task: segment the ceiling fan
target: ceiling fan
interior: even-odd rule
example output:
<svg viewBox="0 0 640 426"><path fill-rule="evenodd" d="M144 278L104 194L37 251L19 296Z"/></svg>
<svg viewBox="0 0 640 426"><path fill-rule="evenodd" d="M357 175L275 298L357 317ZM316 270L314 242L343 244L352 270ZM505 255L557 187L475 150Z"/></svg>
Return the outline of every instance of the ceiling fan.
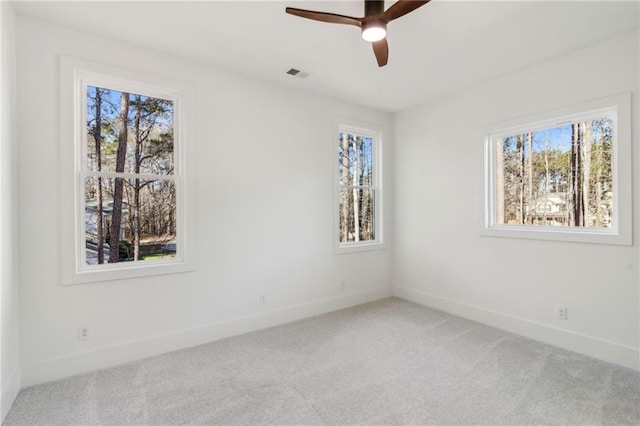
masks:
<svg viewBox="0 0 640 426"><path fill-rule="evenodd" d="M409 13L429 2L431 0L421 1L410 1L400 0L395 3L385 11L384 8L384 0L364 0L364 8L365 16L360 18L353 17L330 13L313 11L288 7L286 9L286 13L305 18L322 22L351 25L361 28L362 39L371 42L379 67L385 66L388 61L388 44L386 39L387 25L388 23Z"/></svg>

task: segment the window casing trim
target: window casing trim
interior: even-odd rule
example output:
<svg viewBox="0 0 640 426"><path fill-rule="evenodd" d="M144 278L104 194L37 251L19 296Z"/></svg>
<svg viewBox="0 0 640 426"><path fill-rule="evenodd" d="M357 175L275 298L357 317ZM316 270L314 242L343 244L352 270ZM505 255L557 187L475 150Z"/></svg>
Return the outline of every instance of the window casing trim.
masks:
<svg viewBox="0 0 640 426"><path fill-rule="evenodd" d="M61 190L59 215L61 251L61 284L66 285L134 278L190 271L195 269L195 260L190 248L193 240L195 221L193 192L186 183L194 172L193 163L187 156L190 133L190 123L185 119L188 110L192 108L194 95L192 87L187 84L63 56L60 59L60 186ZM173 181L176 188L176 204L177 228L176 245L178 249L175 258L96 265L87 265L85 257L85 237L83 181L85 177L99 173L85 169L84 164L87 153L87 135L83 130L86 124L87 110L86 90L88 85L147 95L172 101L174 108L173 124L176 143L174 147L174 174L162 176L163 180ZM126 178L127 173L104 172L99 172L101 176L113 175ZM137 177L144 178L145 174L138 174Z"/></svg>
<svg viewBox="0 0 640 426"><path fill-rule="evenodd" d="M582 103L560 109L487 126L485 144L483 191L484 195L481 235L559 241L624 245L632 245L631 145L631 93L627 93ZM574 121L600 118L604 115L612 116L613 138L611 159L612 163L613 219L611 228L563 227L546 227L531 225L509 225L496 223L496 154L495 141L499 138L519 133L540 130Z"/></svg>

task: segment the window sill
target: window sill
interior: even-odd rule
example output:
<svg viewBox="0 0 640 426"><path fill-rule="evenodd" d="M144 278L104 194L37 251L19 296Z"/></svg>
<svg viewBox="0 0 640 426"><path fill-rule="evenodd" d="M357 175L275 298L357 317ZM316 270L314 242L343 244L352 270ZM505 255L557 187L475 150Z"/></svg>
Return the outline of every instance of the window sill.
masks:
<svg viewBox="0 0 640 426"><path fill-rule="evenodd" d="M186 262L174 261L160 263L156 261L152 264L140 264L139 262L135 265L124 263L99 265L100 269L81 270L68 272L63 274L62 285L68 285L87 284L89 283L141 278L152 276L189 272L196 270L192 262Z"/></svg>
<svg viewBox="0 0 640 426"><path fill-rule="evenodd" d="M481 235L485 236L528 239L542 240L547 241L559 241L577 243L620 245L628 246L632 245L632 239L630 233L621 234L612 230L604 229L572 229L547 227L533 228L529 226L501 225L492 225L494 226L482 228Z"/></svg>
<svg viewBox="0 0 640 426"><path fill-rule="evenodd" d="M335 254L344 254L366 252L386 249L386 245L381 242L368 242L366 243L357 243L339 244L335 249Z"/></svg>

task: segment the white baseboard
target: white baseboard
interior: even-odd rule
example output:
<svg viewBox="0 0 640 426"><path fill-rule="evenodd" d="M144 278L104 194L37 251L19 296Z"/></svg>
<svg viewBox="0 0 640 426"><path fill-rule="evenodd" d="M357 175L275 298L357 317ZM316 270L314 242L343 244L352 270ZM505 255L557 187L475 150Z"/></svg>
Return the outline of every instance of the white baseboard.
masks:
<svg viewBox="0 0 640 426"><path fill-rule="evenodd" d="M22 365L22 386L26 387L83 373L106 368L156 355L206 343L229 337L294 321L377 300L392 296L392 288L389 286L351 293L318 301L293 306L240 318L227 320L203 326L126 342Z"/></svg>
<svg viewBox="0 0 640 426"><path fill-rule="evenodd" d="M510 315L452 299L431 294L417 290L404 287L393 287L393 295L397 297L498 328L539 341L629 368L640 371L640 351L636 348L605 340L530 320Z"/></svg>
<svg viewBox="0 0 640 426"><path fill-rule="evenodd" d="M0 423L2 423L7 415L17 396L21 388L21 372L19 367L13 373L9 381L2 387L0 397Z"/></svg>

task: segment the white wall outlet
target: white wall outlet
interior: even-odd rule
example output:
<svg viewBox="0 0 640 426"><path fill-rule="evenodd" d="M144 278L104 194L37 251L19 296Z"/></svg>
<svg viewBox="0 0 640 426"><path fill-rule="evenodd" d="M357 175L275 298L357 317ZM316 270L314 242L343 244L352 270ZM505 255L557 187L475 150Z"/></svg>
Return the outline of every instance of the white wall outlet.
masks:
<svg viewBox="0 0 640 426"><path fill-rule="evenodd" d="M346 284L345 280L341 280L340 283L340 287L343 291L346 287Z"/></svg>
<svg viewBox="0 0 640 426"><path fill-rule="evenodd" d="M259 304L266 304L266 296L263 294L259 294Z"/></svg>
<svg viewBox="0 0 640 426"><path fill-rule="evenodd" d="M78 328L78 340L86 340L90 339L90 337L89 328L85 326L82 326Z"/></svg>
<svg viewBox="0 0 640 426"><path fill-rule="evenodd" d="M556 307L556 314L557 318L563 320L567 320L567 308L566 306L558 305Z"/></svg>

